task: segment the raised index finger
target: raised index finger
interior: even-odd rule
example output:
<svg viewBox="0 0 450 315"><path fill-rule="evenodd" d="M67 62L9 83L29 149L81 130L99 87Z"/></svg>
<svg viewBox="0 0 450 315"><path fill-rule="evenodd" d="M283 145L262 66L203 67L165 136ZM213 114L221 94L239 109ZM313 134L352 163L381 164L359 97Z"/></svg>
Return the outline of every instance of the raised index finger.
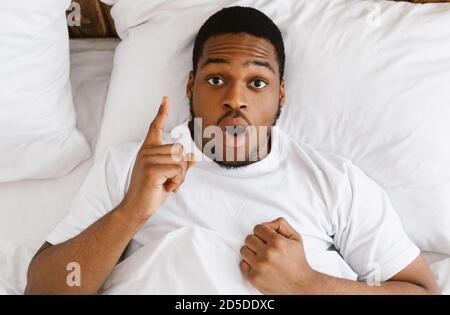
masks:
<svg viewBox="0 0 450 315"><path fill-rule="evenodd" d="M163 133L163 129L168 116L169 110L169 98L165 95L161 104L157 114L151 124L147 135L144 141L144 145L161 145L161 141Z"/></svg>

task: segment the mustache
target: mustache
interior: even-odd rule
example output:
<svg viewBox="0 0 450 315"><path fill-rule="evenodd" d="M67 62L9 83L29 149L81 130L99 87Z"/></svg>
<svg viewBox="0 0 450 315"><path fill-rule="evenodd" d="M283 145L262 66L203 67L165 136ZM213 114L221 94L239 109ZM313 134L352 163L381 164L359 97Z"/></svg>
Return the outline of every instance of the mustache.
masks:
<svg viewBox="0 0 450 315"><path fill-rule="evenodd" d="M236 110L236 111L230 111L220 118L216 125L219 125L222 120L228 118L229 114L237 111L238 113L239 116L231 118L236 118L240 117L246 121L248 125L252 125L248 119L240 110ZM282 113L282 109L281 104L279 104L277 112L273 120L272 126L276 126L279 119ZM193 105L193 97L189 98L189 108L191 116L191 120L198 116L194 113Z"/></svg>
<svg viewBox="0 0 450 315"><path fill-rule="evenodd" d="M248 118L243 114L241 110L237 109L238 110L231 110L227 112L222 116L219 118L216 125L220 125L220 123L224 120L228 118L241 118L246 121L247 124L250 125L252 125L251 124Z"/></svg>

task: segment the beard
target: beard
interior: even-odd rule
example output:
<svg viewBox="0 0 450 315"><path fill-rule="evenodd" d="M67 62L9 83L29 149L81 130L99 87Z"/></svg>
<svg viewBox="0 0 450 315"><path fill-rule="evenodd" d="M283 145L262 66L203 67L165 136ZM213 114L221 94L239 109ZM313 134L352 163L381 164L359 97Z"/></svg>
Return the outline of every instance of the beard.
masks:
<svg viewBox="0 0 450 315"><path fill-rule="evenodd" d="M213 154L210 158L217 164L223 168L228 169L235 169L244 167L250 165L259 161L261 159L251 160L247 159L243 161L227 161L216 159L215 148L214 146L211 150ZM194 118L203 118L196 115L194 111L193 101L192 98L189 100L190 114L190 121L188 125L194 143L196 138L195 135L196 131L194 127ZM272 123L270 127L276 126L277 123L281 115L282 111L281 103L279 105L276 113L272 119ZM264 145L268 146L266 151L269 155L271 147L271 128L268 128L267 141ZM259 142L254 151L259 151ZM202 136L199 138L203 140ZM202 148L201 148L203 153L203 146ZM203 135L203 129L202 132Z"/></svg>

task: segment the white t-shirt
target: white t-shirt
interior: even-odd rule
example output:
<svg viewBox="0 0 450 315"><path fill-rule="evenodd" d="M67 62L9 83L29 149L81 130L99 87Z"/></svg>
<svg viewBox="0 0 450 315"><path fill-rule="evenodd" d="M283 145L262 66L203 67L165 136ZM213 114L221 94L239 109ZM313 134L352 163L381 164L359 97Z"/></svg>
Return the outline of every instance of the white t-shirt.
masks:
<svg viewBox="0 0 450 315"><path fill-rule="evenodd" d="M133 252L151 241L184 227L199 227L210 230L243 243L246 236L251 233L255 225L283 217L303 236L306 257L312 268L319 270L321 262L314 259L310 253L327 252L333 246L339 253L343 263L350 267L360 281L368 281L375 276L381 281L387 280L402 270L418 256L420 251L409 239L384 190L347 159L335 154L319 151L304 143L295 142L277 128L273 128L271 151L266 158L249 166L233 169L222 168L199 151L192 140L186 125L182 125L164 136L164 143L182 143L188 152L194 152L199 162L188 171L185 181L178 193L171 194L166 201L134 237L131 246ZM46 239L50 244L59 244L77 235L121 203L128 188L136 155L140 147L140 142L121 145L109 150L92 168L74 201L70 213Z"/></svg>

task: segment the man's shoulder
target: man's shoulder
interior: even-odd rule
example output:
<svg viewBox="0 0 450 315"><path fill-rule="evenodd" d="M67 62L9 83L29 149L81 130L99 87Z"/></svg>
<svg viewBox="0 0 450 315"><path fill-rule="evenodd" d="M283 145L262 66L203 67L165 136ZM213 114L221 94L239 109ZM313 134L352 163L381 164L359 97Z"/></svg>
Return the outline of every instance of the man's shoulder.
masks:
<svg viewBox="0 0 450 315"><path fill-rule="evenodd" d="M350 180L354 173L355 166L350 159L337 153L330 151L317 148L305 142L295 140L286 135L286 150L288 151L287 160L290 164L289 169L304 175L298 178L304 181L308 181L311 186L316 188L322 198L328 209L334 209L340 200L346 200L349 193L349 187Z"/></svg>
<svg viewBox="0 0 450 315"><path fill-rule="evenodd" d="M350 159L338 153L320 148L314 146L304 141L295 139L286 133L282 133L284 139L285 145L291 160L295 160L296 157L301 159L306 162L309 166L320 169L323 171L329 171L347 173L349 168L354 166Z"/></svg>

